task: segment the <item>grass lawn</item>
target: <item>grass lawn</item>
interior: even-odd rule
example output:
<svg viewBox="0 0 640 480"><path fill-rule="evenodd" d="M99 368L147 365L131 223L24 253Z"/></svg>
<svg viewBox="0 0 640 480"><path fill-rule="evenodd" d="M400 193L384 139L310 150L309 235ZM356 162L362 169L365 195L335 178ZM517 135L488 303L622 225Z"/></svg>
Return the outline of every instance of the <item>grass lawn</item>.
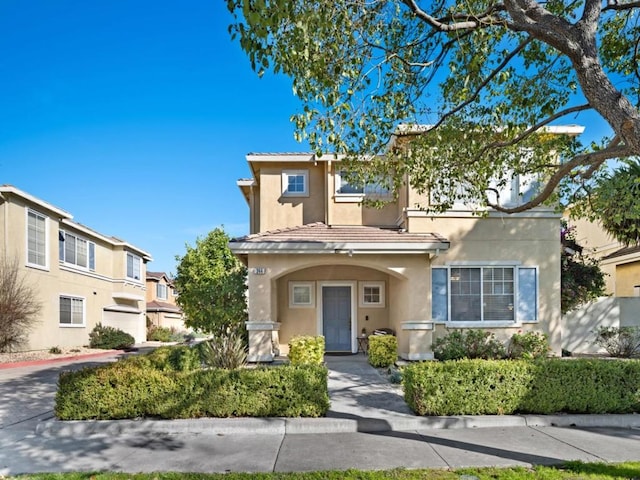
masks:
<svg viewBox="0 0 640 480"><path fill-rule="evenodd" d="M157 473L145 474L104 473L70 473L25 475L11 478L42 480L198 480L345 480L421 480L425 479L442 480L530 480L534 479L551 480L610 480L614 479L627 480L640 480L640 462L633 462L617 464L571 462L560 466L550 467L520 468L496 468L462 469L454 471L436 470L409 470L399 469L383 471L362 471L358 470L313 472L307 473L238 473L216 474Z"/></svg>

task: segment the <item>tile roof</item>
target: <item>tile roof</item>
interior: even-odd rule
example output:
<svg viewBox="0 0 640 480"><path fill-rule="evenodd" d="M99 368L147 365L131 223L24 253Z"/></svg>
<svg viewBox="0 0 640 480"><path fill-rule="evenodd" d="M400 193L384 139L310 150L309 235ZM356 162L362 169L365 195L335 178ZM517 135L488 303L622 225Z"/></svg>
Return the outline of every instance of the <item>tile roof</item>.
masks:
<svg viewBox="0 0 640 480"><path fill-rule="evenodd" d="M150 302L147 302L146 307L147 311L157 312L157 311L178 313L182 313L181 308L175 305L165 302L155 300Z"/></svg>
<svg viewBox="0 0 640 480"><path fill-rule="evenodd" d="M640 253L640 246L628 246L620 249L602 258L604 260L623 256L636 253Z"/></svg>
<svg viewBox="0 0 640 480"><path fill-rule="evenodd" d="M445 238L436 233L408 233L400 229L385 228L365 226L331 226L318 222L301 226L258 233L231 240L242 242L301 242L334 243L342 242L355 243L406 243L447 242Z"/></svg>
<svg viewBox="0 0 640 480"><path fill-rule="evenodd" d="M232 251L237 254L246 253L351 253L425 253L449 249L449 243L445 238L436 233L408 233L398 228L385 228L366 226L330 226L319 222L295 227L263 232L231 240L229 244Z"/></svg>

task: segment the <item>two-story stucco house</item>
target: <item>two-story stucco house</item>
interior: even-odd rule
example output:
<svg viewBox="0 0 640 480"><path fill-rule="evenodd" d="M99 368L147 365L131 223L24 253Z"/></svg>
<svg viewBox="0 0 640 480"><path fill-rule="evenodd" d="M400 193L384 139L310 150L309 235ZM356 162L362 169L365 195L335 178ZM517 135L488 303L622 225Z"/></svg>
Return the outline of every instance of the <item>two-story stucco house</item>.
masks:
<svg viewBox="0 0 640 480"><path fill-rule="evenodd" d="M518 330L534 330L548 333L553 351L560 354L560 216L547 207L510 215L491 211L481 218L464 204L442 214L430 214L419 207L429 205L429 198L405 186L395 200L380 209L370 208L362 202L369 195L386 195L377 185L351 186L342 172L340 157L288 154L250 154L246 157L253 177L237 181L250 210L250 235L230 241L230 248L248 267L250 361L270 361L277 352L287 353L287 343L295 335L324 335L327 352L358 352L358 336L382 328L393 329L398 339L400 357L411 360L432 359L432 340L452 329L484 328L505 340ZM504 202L522 202L524 184L516 179L500 194ZM574 135L583 129L572 126L554 131Z"/></svg>
<svg viewBox="0 0 640 480"><path fill-rule="evenodd" d="M148 253L122 240L102 234L74 221L70 213L10 185L1 185L0 190L0 254L6 258L18 258L20 274L35 290L42 308L37 322L29 335L28 343L22 349L31 350L87 345L89 341L89 334L97 323L119 328L131 334L137 342L146 341L145 301L145 279L146 263L152 259Z"/></svg>
<svg viewBox="0 0 640 480"><path fill-rule="evenodd" d="M184 319L184 315L181 308L177 305L176 300L178 294L174 287L172 280L163 272L153 272L147 271L146 276L146 309L148 322L152 325L160 327L171 328L181 331L185 330Z"/></svg>

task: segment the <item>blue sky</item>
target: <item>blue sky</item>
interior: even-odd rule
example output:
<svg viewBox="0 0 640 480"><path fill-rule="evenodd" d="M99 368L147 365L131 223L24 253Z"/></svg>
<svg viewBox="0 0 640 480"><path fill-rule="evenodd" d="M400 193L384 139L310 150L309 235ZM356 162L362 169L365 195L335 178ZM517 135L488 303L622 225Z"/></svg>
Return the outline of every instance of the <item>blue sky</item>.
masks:
<svg viewBox="0 0 640 480"><path fill-rule="evenodd" d="M151 270L175 272L175 254L183 254L186 246L221 224L232 237L248 233L248 209L235 183L238 178L250 176L244 155L252 151L305 151L309 148L294 141L289 116L300 108L287 78L267 74L260 80L251 69L248 59L226 31L231 18L223 0L189 0L179 3L154 0L1 0L0 11L0 184L10 184L70 212L76 220L104 234L115 235L151 253L155 260L147 266Z"/></svg>
<svg viewBox="0 0 640 480"><path fill-rule="evenodd" d="M230 38L226 28L232 19L223 0L186 0L180 3L152 0L1 0L0 9L0 184L10 184L71 213L75 220L105 234L117 236L149 252L154 258L148 270L175 272L175 255L183 254L186 246L221 224L232 237L248 233L248 209L235 183L238 178L250 176L244 156L250 152L308 151L308 147L295 142L289 116L302 108L292 93L290 80L267 73L261 80L251 69L247 57ZM566 121L590 125L589 119L579 118Z"/></svg>

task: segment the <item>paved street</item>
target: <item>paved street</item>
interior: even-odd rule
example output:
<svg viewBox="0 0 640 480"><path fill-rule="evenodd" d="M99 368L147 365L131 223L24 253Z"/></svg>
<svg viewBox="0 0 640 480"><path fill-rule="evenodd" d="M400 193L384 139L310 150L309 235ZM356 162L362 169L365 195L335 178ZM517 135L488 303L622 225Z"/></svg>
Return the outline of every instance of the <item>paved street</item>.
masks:
<svg viewBox="0 0 640 480"><path fill-rule="evenodd" d="M52 420L56 380L61 370L110 361L113 357L0 370L0 475L39 472L109 470L129 472L173 471L206 472L244 471L249 472L310 471L327 469L452 468L469 466L555 464L568 460L619 462L640 459L640 415L618 416L576 416L548 417L524 416L420 418L412 415L401 400L398 387L390 384L366 364L364 356L327 358L330 374L331 411L325 419L213 419L174 421L60 422ZM564 423L582 425L602 425L585 428L551 426Z"/></svg>

